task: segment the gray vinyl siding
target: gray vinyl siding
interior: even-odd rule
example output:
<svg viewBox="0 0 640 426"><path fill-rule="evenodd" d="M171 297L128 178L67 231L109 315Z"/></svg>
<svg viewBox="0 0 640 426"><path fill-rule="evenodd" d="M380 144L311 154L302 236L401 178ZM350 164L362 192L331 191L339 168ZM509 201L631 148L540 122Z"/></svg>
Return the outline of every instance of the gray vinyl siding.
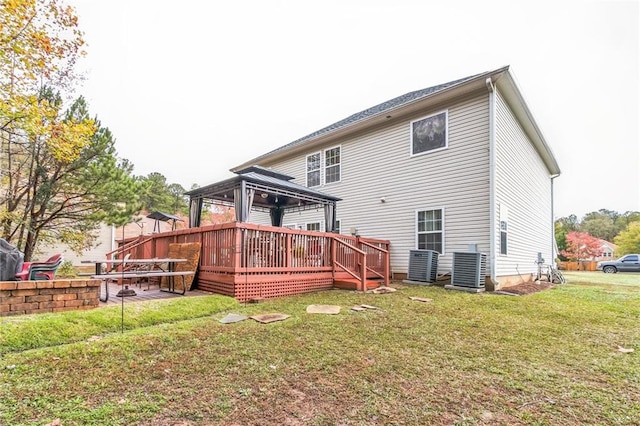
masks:
<svg viewBox="0 0 640 426"><path fill-rule="evenodd" d="M552 263L551 246L552 242L551 193L550 173L502 96L498 91L496 98L496 220L494 225L496 230L496 269L498 277L536 272L535 262L539 251L547 263ZM500 213L498 208L503 205L508 205L508 255L500 255Z"/></svg>
<svg viewBox="0 0 640 426"><path fill-rule="evenodd" d="M326 148L341 146L341 181L316 187L320 191L342 198L337 207L337 219L341 221L341 232L347 234L355 227L361 236L391 240L391 268L394 273L407 273L409 250L416 248L416 210L444 209L444 255L440 257L439 273L450 272L453 251L467 251L469 243L477 244L480 251L489 253L489 209L489 102L487 92L482 92L475 97L447 105L442 105L413 115L391 120L382 126L342 140L329 143ZM411 157L410 134L410 122L443 110L448 110L448 149ZM297 183L305 184L305 156L319 150L315 149L278 162L261 164L294 177ZM288 213L283 222L301 224L325 219L321 208L319 211ZM266 220L266 215L256 215L251 221Z"/></svg>

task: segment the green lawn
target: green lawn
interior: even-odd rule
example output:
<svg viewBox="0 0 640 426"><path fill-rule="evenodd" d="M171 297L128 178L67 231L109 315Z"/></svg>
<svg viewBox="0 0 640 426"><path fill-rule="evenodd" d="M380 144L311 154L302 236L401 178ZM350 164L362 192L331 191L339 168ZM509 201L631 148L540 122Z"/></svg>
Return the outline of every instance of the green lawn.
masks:
<svg viewBox="0 0 640 426"><path fill-rule="evenodd" d="M611 274L606 274L601 271L587 272L589 271L561 271L567 280L571 283L596 284L607 285L614 285L633 286L640 287L640 273L628 273L630 272Z"/></svg>
<svg viewBox="0 0 640 426"><path fill-rule="evenodd" d="M399 292L383 295L368 295L336 290L280 299L247 306L217 302L204 317L202 308L189 319L192 298L183 298L182 317L133 324L134 317L144 317L147 306L143 303L124 315L133 317L127 331L119 333L120 319L103 308L70 316L59 314L56 319L36 315L19 319L0 319L0 342L5 353L0 357L0 425L43 425L59 418L62 425L395 425L636 425L640 423L640 285L586 285L571 279L572 283L523 297L455 292L436 287L398 285ZM229 312L246 314L280 312L292 316L288 320L264 325L251 320L225 326L217 321ZM65 340L38 338L36 344L26 343L39 334L37 323L45 334L51 333L48 321L56 321L56 327L72 329ZM86 315L98 315L105 314L104 331L83 332L83 327L73 327ZM344 307L339 315L312 315L304 312L308 304L336 304ZM355 313L347 308L363 302L381 309ZM410 295L431 298L432 302L425 303L409 300ZM632 353L623 353L617 348L634 349ZM159 301L148 309L157 311Z"/></svg>

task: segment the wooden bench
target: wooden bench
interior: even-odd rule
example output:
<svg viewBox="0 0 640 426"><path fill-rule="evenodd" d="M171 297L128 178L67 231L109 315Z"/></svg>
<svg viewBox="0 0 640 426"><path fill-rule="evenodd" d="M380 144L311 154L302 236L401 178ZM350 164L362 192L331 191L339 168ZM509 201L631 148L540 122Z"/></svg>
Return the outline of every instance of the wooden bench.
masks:
<svg viewBox="0 0 640 426"><path fill-rule="evenodd" d="M134 280L148 278L154 278L171 277L167 280L168 286L167 290L159 289L162 291L185 295L186 289L186 276L190 276L196 273L193 271L173 271L152 270L142 271L116 272L90 275L92 279L99 279L105 281L106 295L105 299L99 299L104 302L104 301L108 300L108 280ZM182 277L182 291L180 292L175 291L175 282L173 277Z"/></svg>

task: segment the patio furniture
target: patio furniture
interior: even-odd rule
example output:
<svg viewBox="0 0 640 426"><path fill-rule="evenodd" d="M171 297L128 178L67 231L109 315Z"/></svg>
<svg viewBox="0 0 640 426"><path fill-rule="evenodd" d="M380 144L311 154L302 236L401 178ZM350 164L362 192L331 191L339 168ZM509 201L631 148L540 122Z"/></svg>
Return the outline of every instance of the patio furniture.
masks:
<svg viewBox="0 0 640 426"><path fill-rule="evenodd" d="M175 271L175 264L188 261L183 258L174 258L132 259L128 256L121 260L116 259L107 261L103 260L83 260L82 263L91 263L95 264L95 274L90 275L92 279L99 279L104 281L105 287L105 298L100 297L100 302L106 302L109 297L109 282L115 282L122 284L126 281L132 284L137 284L142 282L146 282L150 285L151 281L158 280L164 277L168 280L168 290L159 290L184 295L187 287L186 281L187 277L195 274L195 271ZM119 270L110 272L103 273L101 268L102 263L112 263L119 264ZM182 288L179 292L175 285L175 277L182 277ZM134 265L138 266L135 268L127 268Z"/></svg>
<svg viewBox="0 0 640 426"><path fill-rule="evenodd" d="M62 262L63 259L61 254L56 254L43 262L24 262L23 264L22 271L16 274L16 278L20 280L53 280L55 277L55 272Z"/></svg>
<svg viewBox="0 0 640 426"><path fill-rule="evenodd" d="M19 250L4 239L0 238L0 281L14 281L17 279L15 275L21 271L22 271L23 261L23 255Z"/></svg>

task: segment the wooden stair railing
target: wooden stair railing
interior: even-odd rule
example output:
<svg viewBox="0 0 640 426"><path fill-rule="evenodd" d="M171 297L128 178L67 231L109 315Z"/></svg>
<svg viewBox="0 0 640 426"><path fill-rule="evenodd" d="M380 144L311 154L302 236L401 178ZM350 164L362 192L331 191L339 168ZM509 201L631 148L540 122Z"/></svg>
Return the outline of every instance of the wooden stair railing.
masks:
<svg viewBox="0 0 640 426"><path fill-rule="evenodd" d="M334 270L337 267L346 272L357 280L359 281L361 291L366 291L367 287L366 278L367 265L366 264L366 252L339 239L334 237L332 247L332 259L334 266ZM356 256L351 256L351 253L340 255L338 253L338 248L341 247L347 252L351 252ZM350 266L346 264L350 257L353 261L353 265Z"/></svg>
<svg viewBox="0 0 640 426"><path fill-rule="evenodd" d="M153 241L154 236L152 236L145 238L141 236L136 240L131 241L105 254L107 261L116 258L123 258L128 254L133 255L133 250L149 242ZM107 270L111 269L111 265L107 262Z"/></svg>
<svg viewBox="0 0 640 426"><path fill-rule="evenodd" d="M367 270L380 277L384 280L385 286L388 286L389 282L390 260L389 255L389 251L381 248L375 245L369 243L365 241L359 240L360 244L364 246L372 249L381 253L382 253L384 260L383 259L384 265L384 272L382 274L371 268L367 268Z"/></svg>

